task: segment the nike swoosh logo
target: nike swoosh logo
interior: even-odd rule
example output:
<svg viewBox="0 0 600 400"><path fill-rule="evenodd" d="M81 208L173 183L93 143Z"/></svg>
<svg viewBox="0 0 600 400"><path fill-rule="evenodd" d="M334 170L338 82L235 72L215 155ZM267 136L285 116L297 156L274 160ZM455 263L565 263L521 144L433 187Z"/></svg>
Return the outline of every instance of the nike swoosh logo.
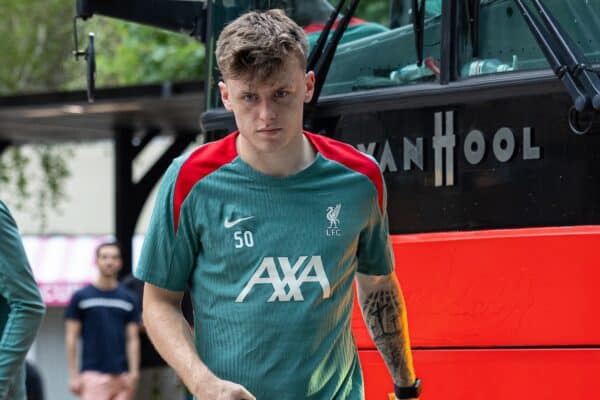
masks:
<svg viewBox="0 0 600 400"><path fill-rule="evenodd" d="M238 218L238 219L230 221L227 219L225 219L224 223L224 227L228 229L244 221L249 220L254 218L254 216L250 216L248 217Z"/></svg>

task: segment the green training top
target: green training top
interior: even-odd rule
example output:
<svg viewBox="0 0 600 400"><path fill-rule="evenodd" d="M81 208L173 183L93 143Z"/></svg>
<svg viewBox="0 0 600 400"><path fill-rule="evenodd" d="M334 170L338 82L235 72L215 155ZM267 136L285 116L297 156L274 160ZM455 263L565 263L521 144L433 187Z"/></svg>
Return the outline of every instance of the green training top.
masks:
<svg viewBox="0 0 600 400"><path fill-rule="evenodd" d="M0 349L0 399L25 400L25 382L24 363L25 357L34 339L45 312L45 308L38 288L31 271L15 222L5 204L0 200Z"/></svg>
<svg viewBox="0 0 600 400"><path fill-rule="evenodd" d="M217 376L243 385L260 400L337 399L357 400L364 398L362 374L351 330L351 317L354 293L352 284L356 272L375 275L387 275L393 271L393 259L389 244L383 179L376 161L350 146L321 136L305 133L317 152L316 161L299 173L283 178L268 176L255 171L236 154L236 132L221 140L209 143L174 161L162 181L150 225L135 274L138 278L169 290L182 291L189 287L194 307L195 341L200 358Z"/></svg>

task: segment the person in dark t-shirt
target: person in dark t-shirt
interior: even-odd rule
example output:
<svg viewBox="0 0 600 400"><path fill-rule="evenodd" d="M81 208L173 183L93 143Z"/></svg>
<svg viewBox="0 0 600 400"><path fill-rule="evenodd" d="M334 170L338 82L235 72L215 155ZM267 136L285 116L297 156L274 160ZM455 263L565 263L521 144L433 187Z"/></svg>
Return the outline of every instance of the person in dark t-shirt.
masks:
<svg viewBox="0 0 600 400"><path fill-rule="evenodd" d="M75 292L65 313L66 325L66 344L70 376L69 389L84 400L108 399L119 400L130 400L135 392L139 375L139 328L140 316L139 305L134 295L117 281L117 277L122 264L120 249L117 243L103 243L96 250L96 264L99 270L99 276L95 282ZM78 369L77 342L81 336L82 350Z"/></svg>

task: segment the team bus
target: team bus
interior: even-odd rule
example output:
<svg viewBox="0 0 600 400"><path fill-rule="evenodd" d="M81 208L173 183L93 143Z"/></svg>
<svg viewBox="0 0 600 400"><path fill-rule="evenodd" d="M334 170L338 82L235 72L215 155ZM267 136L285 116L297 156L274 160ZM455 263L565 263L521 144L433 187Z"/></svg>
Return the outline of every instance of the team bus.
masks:
<svg viewBox="0 0 600 400"><path fill-rule="evenodd" d="M311 47L310 68L316 71L318 96L306 109L306 127L314 132L347 142L377 158L387 184L389 217L397 274L405 292L416 369L424 383L423 400L595 398L600 392L600 325L597 315L600 304L600 85L600 0L392 0L370 1L381 11L377 20L362 14L360 2L223 0L202 1L77 1L79 16L86 18L98 13L173 30L194 36L206 45L205 110L201 110L201 127L210 141L235 129L233 117L220 104L214 49L217 36L226 23L249 9L282 8L307 30ZM388 399L394 386L355 306L353 329L364 372L367 400Z"/></svg>

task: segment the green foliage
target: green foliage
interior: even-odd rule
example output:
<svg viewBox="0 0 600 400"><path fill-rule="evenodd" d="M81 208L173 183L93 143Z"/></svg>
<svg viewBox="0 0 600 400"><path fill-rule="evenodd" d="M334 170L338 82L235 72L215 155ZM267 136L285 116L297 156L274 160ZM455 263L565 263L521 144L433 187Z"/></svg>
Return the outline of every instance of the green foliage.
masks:
<svg viewBox="0 0 600 400"><path fill-rule="evenodd" d="M65 156L71 155L70 149L65 150L66 154L64 154L55 146L43 145L35 147L35 151L40 163L41 168L42 180L48 184L40 188L39 195L40 203L46 204L46 199L54 209L65 196L62 190L62 182L71 175L66 163Z"/></svg>
<svg viewBox="0 0 600 400"><path fill-rule="evenodd" d="M361 0L358 7L356 12L356 16L370 22L374 22L379 23L388 27L390 18L389 19L390 4L389 0Z"/></svg>
<svg viewBox="0 0 600 400"><path fill-rule="evenodd" d="M73 32L73 18L75 10L75 0L47 0L43 1L27 0L0 0L2 19L0 26L0 52L2 59L0 66L0 95L66 90L81 90L85 88L85 63L83 59L77 63L71 53L74 49ZM78 21L80 50L87 48L87 32L94 31L96 40L97 68L97 87L116 86L182 80L199 80L203 79L204 49L201 43L182 35L113 19L95 16L87 22ZM43 230L48 210L57 208L64 199L64 184L70 174L67 163L70 153L64 146L34 145L25 151L21 146L10 147L0 154L0 196L11 199L16 206L28 209L39 221Z"/></svg>
<svg viewBox="0 0 600 400"><path fill-rule="evenodd" d="M30 158L24 154L21 147L13 147L4 152L0 157L0 180L3 184L3 188L12 187L15 189L14 194L19 201L19 205L30 196L27 185L26 168L30 162Z"/></svg>
<svg viewBox="0 0 600 400"><path fill-rule="evenodd" d="M87 32L93 31L95 35L97 70L97 87L117 86L146 83L158 83L166 81L191 80L203 80L204 52L204 46L194 39L183 35L137 24L125 22L103 17L93 17L90 22L83 23L79 31L81 39L87 44ZM82 60L80 69L82 77L85 68ZM85 47L83 43L79 47Z"/></svg>
<svg viewBox="0 0 600 400"><path fill-rule="evenodd" d="M0 52L3 61L0 67L0 95L85 88L85 61L76 62L72 54L74 49L73 32L74 0L47 0L43 1L25 0L18 1L0 0L2 19L0 26ZM199 80L203 79L204 50L203 45L192 38L179 34L104 17L96 16L87 21L78 21L80 49L87 47L87 32L93 31L96 36L97 70L97 87L184 80Z"/></svg>
<svg viewBox="0 0 600 400"><path fill-rule="evenodd" d="M40 230L44 230L50 209L58 209L62 201L66 199L63 186L70 175L66 160L73 154L71 148L63 146L47 145L35 145L27 148L16 146L8 148L0 157L0 197L14 204L19 209L26 209L39 223Z"/></svg>
<svg viewBox="0 0 600 400"><path fill-rule="evenodd" d="M0 53L2 57L2 62L0 66L0 95L11 94L21 92L35 92L58 89L74 78L74 68L64 63L70 56L72 46L71 21L75 2L65 0L25 1L0 0L0 8L2 12L2 22L0 26Z"/></svg>

